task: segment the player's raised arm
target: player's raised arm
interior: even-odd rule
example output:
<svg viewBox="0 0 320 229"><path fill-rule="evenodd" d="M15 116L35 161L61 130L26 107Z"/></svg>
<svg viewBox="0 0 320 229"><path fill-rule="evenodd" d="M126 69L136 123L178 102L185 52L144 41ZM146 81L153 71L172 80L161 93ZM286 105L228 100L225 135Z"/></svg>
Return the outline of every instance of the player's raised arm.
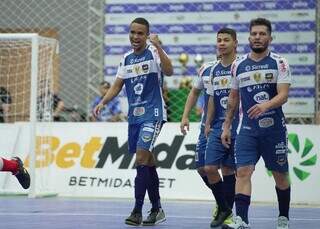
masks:
<svg viewBox="0 0 320 229"><path fill-rule="evenodd" d="M191 111L191 110L194 106L195 105L201 91L201 90L194 87L192 87L187 98L187 100L185 104L184 110L181 121L180 128L182 134L185 135L186 135L187 131L189 131L189 115Z"/></svg>
<svg viewBox="0 0 320 229"><path fill-rule="evenodd" d="M96 118L97 116L102 108L104 108L102 107L114 98L114 97L118 95L122 88L124 83L123 79L122 79L118 77L116 79L107 93L96 107L94 108L93 113L93 114Z"/></svg>
<svg viewBox="0 0 320 229"><path fill-rule="evenodd" d="M150 34L149 37L150 42L155 46L158 52L159 57L161 62L161 69L163 73L167 76L171 76L173 73L173 68L172 63L170 59L166 53L164 51L161 46L161 43L157 34Z"/></svg>

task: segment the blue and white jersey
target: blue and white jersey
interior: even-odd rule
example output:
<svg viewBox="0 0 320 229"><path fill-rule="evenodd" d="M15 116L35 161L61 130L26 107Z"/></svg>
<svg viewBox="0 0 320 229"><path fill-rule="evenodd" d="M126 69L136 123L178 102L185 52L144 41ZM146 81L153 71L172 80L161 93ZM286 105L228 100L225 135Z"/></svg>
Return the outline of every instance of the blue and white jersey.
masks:
<svg viewBox="0 0 320 229"><path fill-rule="evenodd" d="M211 75L212 67L216 65L217 61L213 62L210 62L206 63L201 67L199 71L198 76L195 80L192 86L200 90L203 90L204 94L204 102L203 111L201 119L201 125L205 125L207 113L208 103L209 96L208 91L211 90L212 86L211 81Z"/></svg>
<svg viewBox="0 0 320 229"><path fill-rule="evenodd" d="M222 125L225 120L226 111L227 107L228 99L230 93L231 87L231 64L228 66L223 66L220 61L215 65L214 65L212 69L211 80L213 86L212 89L208 91L211 96L213 96L214 102L214 118L211 123L211 127L213 128L213 134L220 137L222 133ZM236 112L231 127L232 138L236 137L236 132L239 122L239 112Z"/></svg>
<svg viewBox="0 0 320 229"><path fill-rule="evenodd" d="M270 52L265 58L257 62L249 58L249 54L245 55L234 62L232 66L232 88L239 90L240 94L240 102L243 110L243 114L240 132L251 135L256 135L266 133L266 131L278 130L286 130L285 122L285 118L281 107L270 110L255 119L250 119L247 112L252 106L266 102L270 100L277 95L277 85L282 83L291 84L291 75L288 63L284 58L274 53Z"/></svg>
<svg viewBox="0 0 320 229"><path fill-rule="evenodd" d="M142 122L155 120L160 121L167 121L167 113L162 91L163 83L163 74L161 71L160 58L156 49L153 45L148 45L142 54L136 55L132 50L126 53L120 63L116 76L124 80L128 101L129 108L128 111L128 120L129 124L144 123Z"/></svg>

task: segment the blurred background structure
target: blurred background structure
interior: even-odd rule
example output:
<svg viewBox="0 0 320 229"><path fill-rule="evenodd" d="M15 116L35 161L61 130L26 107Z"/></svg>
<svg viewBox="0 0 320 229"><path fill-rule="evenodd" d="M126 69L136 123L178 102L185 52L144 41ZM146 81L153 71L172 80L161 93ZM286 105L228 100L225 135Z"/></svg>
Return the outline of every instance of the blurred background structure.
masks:
<svg viewBox="0 0 320 229"><path fill-rule="evenodd" d="M215 41L215 33L222 27L227 26L235 29L238 33L239 44L238 51L240 55L250 50L247 44L249 20L256 17L266 17L273 22L274 38L272 49L287 58L291 66L294 82L290 92L290 99L285 108L289 123L320 123L320 82L319 78L320 64L319 52L320 30L319 1L314 0L294 1L279 0L271 1L219 1L177 0L173 2L165 1L146 1L138 0L133 3L129 1L103 0L1 0L0 5L0 28L2 32L23 31L54 31L59 43L59 79L55 84L54 89L64 103L62 118L66 121L83 121L88 120L91 100L98 95L99 83L104 80L113 81L120 58L130 48L128 38L128 24L137 16L144 17L151 22L151 32L159 34L164 48L173 60L176 76L166 79L166 90L169 109L169 121L178 122L181 116L186 97L199 68L199 63L215 60L216 56ZM199 113L195 109L190 120L194 121L199 120ZM121 95L122 107L126 111L125 95ZM74 119L75 112L82 118Z"/></svg>

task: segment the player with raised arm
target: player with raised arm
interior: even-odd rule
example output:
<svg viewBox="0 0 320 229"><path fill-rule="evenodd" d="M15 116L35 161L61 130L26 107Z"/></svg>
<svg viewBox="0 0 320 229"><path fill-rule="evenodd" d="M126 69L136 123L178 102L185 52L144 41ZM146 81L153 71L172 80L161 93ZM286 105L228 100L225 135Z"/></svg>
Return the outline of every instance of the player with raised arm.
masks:
<svg viewBox="0 0 320 229"><path fill-rule="evenodd" d="M126 53L120 63L115 81L102 100L94 109L94 115L97 115L101 109L119 93L124 85L126 89L129 107L128 114L128 137L129 153L136 153L136 166L137 174L135 178L135 206L129 217L125 221L126 224L136 226L142 224L147 226L157 224L166 220L164 212L161 208L159 190L159 180L155 164L155 158L152 152L156 138L157 138L163 125L167 120L167 114L162 92L163 80L163 74L169 76L173 75L173 69L171 61L162 48L157 34L149 34L149 24L147 20L143 18L136 18L131 22L130 26L129 39L133 50ZM147 219L142 221L142 208L146 191L148 191L148 195L152 204L152 208ZM148 38L151 44L147 44Z"/></svg>
<svg viewBox="0 0 320 229"><path fill-rule="evenodd" d="M195 158L197 170L205 184L212 192L215 198L217 204L217 208L210 226L217 227L224 223L229 224L232 214L232 208L234 200L234 191L235 181L233 152L224 149L221 143L220 137L221 131L221 127L224 117L225 105L219 102L226 102L230 86L230 67L236 55L236 50L237 44L236 33L233 29L223 28L217 32L217 49L222 59L204 64L200 70L199 75L192 88L187 99L180 127L184 135L189 128L189 121L188 117L191 109L195 104L200 92L204 90L204 95L205 99L200 131L197 144ZM219 101L215 104L209 99L209 95L213 95L212 87L216 87ZM210 132L210 126L211 120L216 130ZM223 180L221 178L218 171L221 165ZM205 124L208 123L208 127L205 132ZM213 84L214 82L219 84L218 86ZM216 108L216 116L213 115ZM207 141L208 134L209 137Z"/></svg>
<svg viewBox="0 0 320 229"><path fill-rule="evenodd" d="M251 176L260 157L264 160L266 168L272 172L276 185L275 189L277 194L279 210L279 215L277 225L277 229L288 229L289 225L290 185L288 175L288 166L287 155L288 151L287 140L287 133L282 106L288 99L289 88L291 83L291 75L287 61L282 57L270 51L268 47L272 40L271 33L271 22L263 18L258 18L250 21L250 32L249 41L251 49L250 53L235 61L232 67L232 88L229 96L227 112L221 139L226 148L230 147L231 139L230 126L240 100L243 115L239 132L236 138L235 149L235 156L237 169L235 202L236 206L236 218L231 225L222 226L228 228L243 229L250 228L248 220L248 213L251 197Z"/></svg>

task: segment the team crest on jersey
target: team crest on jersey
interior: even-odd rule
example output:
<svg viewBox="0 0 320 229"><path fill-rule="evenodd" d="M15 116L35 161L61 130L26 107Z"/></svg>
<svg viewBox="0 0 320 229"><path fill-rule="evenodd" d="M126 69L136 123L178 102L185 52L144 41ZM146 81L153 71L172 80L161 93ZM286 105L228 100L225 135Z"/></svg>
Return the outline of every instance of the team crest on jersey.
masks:
<svg viewBox="0 0 320 229"><path fill-rule="evenodd" d="M277 163L281 166L285 165L287 162L287 155L285 154L281 154L283 155L277 155Z"/></svg>
<svg viewBox="0 0 320 229"><path fill-rule="evenodd" d="M265 78L267 82L271 82L273 79L274 78L273 73L266 73L265 76Z"/></svg>
<svg viewBox="0 0 320 229"><path fill-rule="evenodd" d="M224 78L220 80L220 84L224 87L228 84L228 79Z"/></svg>
<svg viewBox="0 0 320 229"><path fill-rule="evenodd" d="M256 82L259 83L261 80L261 74L259 73L254 73L253 77Z"/></svg>
<svg viewBox="0 0 320 229"><path fill-rule="evenodd" d="M134 65L134 70L137 75L138 75L142 72L141 71L140 65L136 65L135 67Z"/></svg>

